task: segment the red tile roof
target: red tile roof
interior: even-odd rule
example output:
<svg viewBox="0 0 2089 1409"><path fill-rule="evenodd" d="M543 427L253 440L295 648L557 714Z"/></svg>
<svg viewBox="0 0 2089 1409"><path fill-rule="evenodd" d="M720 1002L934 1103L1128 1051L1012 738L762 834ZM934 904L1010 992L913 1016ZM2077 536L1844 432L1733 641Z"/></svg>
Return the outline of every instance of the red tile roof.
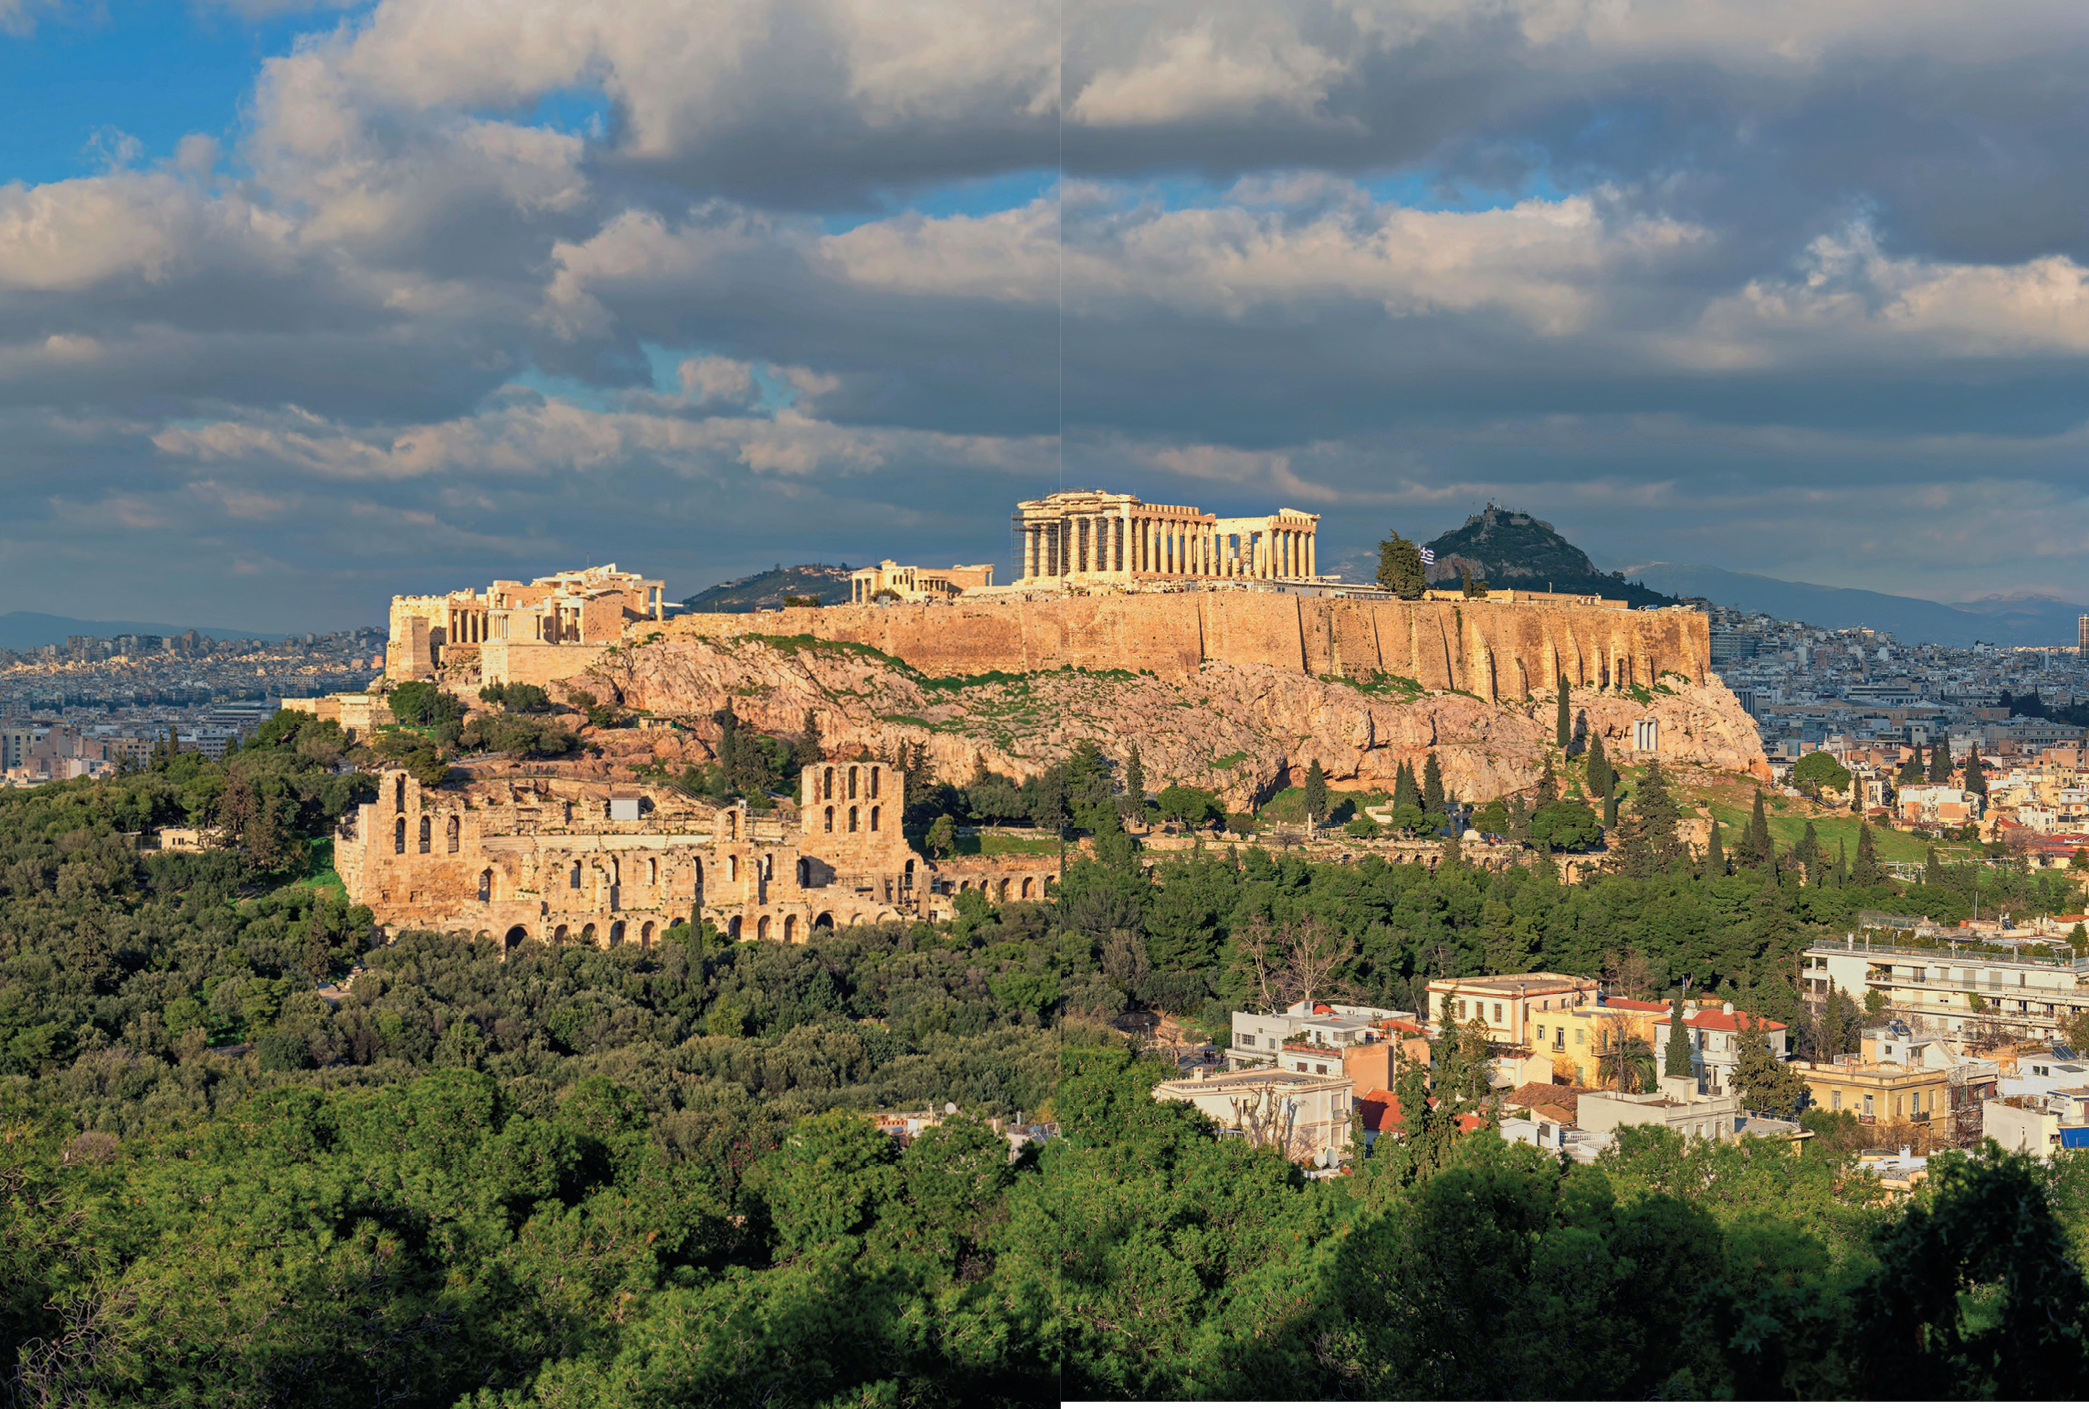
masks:
<svg viewBox="0 0 2089 1409"><path fill-rule="evenodd" d="M1785 1030L1786 1024L1738 1012L1730 1014L1712 1008L1685 1020L1685 1026L1705 1030L1730 1031L1744 1030L1775 1031Z"/></svg>
<svg viewBox="0 0 2089 1409"><path fill-rule="evenodd" d="M1375 1087L1359 1101L1359 1107L1366 1129L1379 1133L1404 1131L1404 1117L1397 1098L1392 1092ZM1480 1115L1470 1113L1459 1117L1456 1123L1460 1133L1470 1133L1479 1128L1482 1122ZM1433 1097L1427 1102L1432 1109L1441 1103Z"/></svg>
<svg viewBox="0 0 2089 1409"><path fill-rule="evenodd" d="M1629 1011L1646 1012L1665 1012L1671 1010L1672 1004L1651 1001L1610 998L1605 1000L1601 1006Z"/></svg>

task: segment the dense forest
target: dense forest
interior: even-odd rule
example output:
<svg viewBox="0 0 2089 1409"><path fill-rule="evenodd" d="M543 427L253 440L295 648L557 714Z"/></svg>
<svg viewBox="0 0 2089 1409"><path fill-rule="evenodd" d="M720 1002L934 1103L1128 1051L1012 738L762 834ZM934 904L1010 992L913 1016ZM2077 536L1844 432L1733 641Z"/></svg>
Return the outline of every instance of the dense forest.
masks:
<svg viewBox="0 0 2089 1409"><path fill-rule="evenodd" d="M2082 1370L2084 1197L2073 1155L2050 1169L1987 1156L1946 1167L1907 1211L1831 1149L1685 1149L1649 1135L1582 1169L1453 1123L1489 1111L1443 1056L1433 1109L1410 1071L1415 1128L1327 1182L1147 1094L1170 1069L1094 1021L1145 1004L1222 1033L1232 1007L1265 1002L1268 939L1313 933L1330 986L1403 1008L1430 977L1539 966L1593 973L1651 993L1685 977L1797 1018L1791 956L1865 907L1963 909L1973 878L1948 869L1905 891L1839 863L1752 853L1712 866L1650 840L1641 873L1563 887L1550 869L1317 864L1268 850L1147 857L1121 828L1092 755L1079 754L1032 791L1094 833L1051 908L964 896L952 922L859 928L800 947L725 943L708 926L677 925L655 949L527 946L509 955L461 936L377 933L325 869L324 835L369 783L327 728L283 717L222 763L176 753L123 776L0 794L0 1018L5 1357L21 1403L640 1405L1040 1403L1066 1395L1531 1397L1604 1394L2044 1393ZM902 1148L863 1113L949 1104L961 1113ZM1057 1121L1062 1136L1015 1156L990 1122L1018 1114ZM221 843L198 854L139 851L137 833L185 822ZM1983 902L2012 885L2034 904L2044 881L1984 872ZM963 791L924 784L919 816L964 804Z"/></svg>

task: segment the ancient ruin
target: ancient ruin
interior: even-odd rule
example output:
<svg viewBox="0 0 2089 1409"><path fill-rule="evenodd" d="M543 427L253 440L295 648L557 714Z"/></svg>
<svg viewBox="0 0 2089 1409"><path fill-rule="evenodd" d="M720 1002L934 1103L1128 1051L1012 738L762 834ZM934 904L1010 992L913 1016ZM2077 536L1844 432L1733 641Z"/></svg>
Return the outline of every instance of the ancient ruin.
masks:
<svg viewBox="0 0 2089 1409"><path fill-rule="evenodd" d="M1017 586L1157 581L1172 579L1314 580L1317 575L1315 541L1319 516L1287 508L1265 517L1224 518L1187 506L1146 504L1134 495L1075 489L1020 503L1014 520L1022 546L1023 575Z"/></svg>
<svg viewBox="0 0 2089 1409"><path fill-rule="evenodd" d="M345 816L335 836L335 864L353 902L368 905L381 924L473 932L504 940L652 945L670 925L698 917L731 937L803 942L817 929L913 918L946 918L960 892L977 888L999 901L1041 900L1058 873L1055 856L1009 856L930 861L911 849L898 825L905 774L884 764L831 762L803 769L800 807L781 800L771 811L755 811L746 802L718 805L671 785L591 781L547 775L474 776L466 769L440 787L426 788L402 770L381 773L378 799Z"/></svg>
<svg viewBox="0 0 2089 1409"><path fill-rule="evenodd" d="M888 558L875 567L858 570L851 574L851 603L861 605L885 600L915 602L953 599L969 590L993 585L994 569L992 564L957 565L945 571L901 565Z"/></svg>
<svg viewBox="0 0 2089 1409"><path fill-rule="evenodd" d="M385 674L395 682L425 678L444 666L457 664L489 652L504 655L512 647L596 647L619 640L630 621L665 617L664 582L621 571L613 563L538 578L529 583L498 580L483 592L467 589L436 596L395 596L391 601Z"/></svg>

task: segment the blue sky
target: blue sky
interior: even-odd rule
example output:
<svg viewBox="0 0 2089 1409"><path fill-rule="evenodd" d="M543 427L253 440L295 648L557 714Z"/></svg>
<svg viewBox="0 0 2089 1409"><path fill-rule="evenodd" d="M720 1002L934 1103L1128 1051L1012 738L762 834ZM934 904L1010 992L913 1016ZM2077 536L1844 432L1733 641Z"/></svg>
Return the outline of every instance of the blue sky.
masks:
<svg viewBox="0 0 2089 1409"><path fill-rule="evenodd" d="M175 614L283 631L378 621L387 595L542 572L607 550L685 593L778 561L973 561L1003 553L1011 503L1067 479L1236 514L1287 505L1321 512L1328 560L1363 551L1388 528L1431 537L1491 500L1541 514L1606 564L1669 560L1949 599L2021 590L2089 601L2089 507L2081 493L2089 281L2089 12L2072 5L1834 6L1694 0L1652 11L1509 4L997 0L868 11L831 0L701 10L657 0L372 3L346 10L269 3L0 0L0 467L12 511L0 534L0 606L83 615ZM217 143L214 167L174 159L189 136Z"/></svg>

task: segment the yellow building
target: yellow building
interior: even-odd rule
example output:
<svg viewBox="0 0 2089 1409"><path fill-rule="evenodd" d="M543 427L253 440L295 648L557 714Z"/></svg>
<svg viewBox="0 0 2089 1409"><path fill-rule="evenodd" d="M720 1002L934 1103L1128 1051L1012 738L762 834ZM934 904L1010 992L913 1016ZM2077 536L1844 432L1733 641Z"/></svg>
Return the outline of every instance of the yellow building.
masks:
<svg viewBox="0 0 2089 1409"><path fill-rule="evenodd" d="M1949 1112L1949 1071L1858 1057L1845 1057L1833 1062L1794 1062L1790 1064L1806 1078L1812 1106L1833 1112L1846 1111L1856 1114L1861 1123L1929 1122L1939 1111Z"/></svg>

